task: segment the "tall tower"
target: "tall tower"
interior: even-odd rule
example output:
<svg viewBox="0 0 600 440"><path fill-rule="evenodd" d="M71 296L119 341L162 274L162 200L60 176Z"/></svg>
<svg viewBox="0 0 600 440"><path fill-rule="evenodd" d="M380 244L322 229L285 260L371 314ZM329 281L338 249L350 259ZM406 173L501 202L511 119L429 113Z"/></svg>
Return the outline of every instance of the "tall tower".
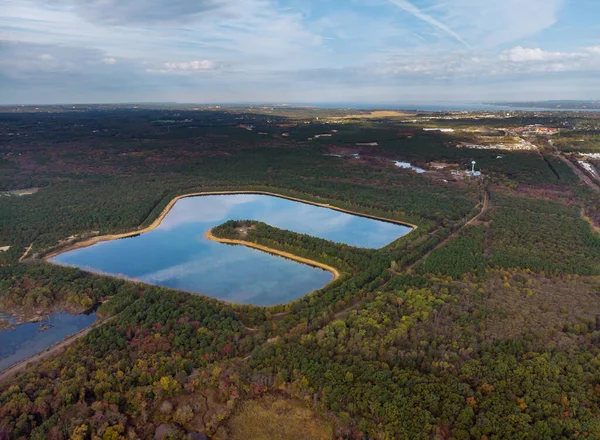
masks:
<svg viewBox="0 0 600 440"><path fill-rule="evenodd" d="M472 161L472 175L475 175L475 169L476 161Z"/></svg>

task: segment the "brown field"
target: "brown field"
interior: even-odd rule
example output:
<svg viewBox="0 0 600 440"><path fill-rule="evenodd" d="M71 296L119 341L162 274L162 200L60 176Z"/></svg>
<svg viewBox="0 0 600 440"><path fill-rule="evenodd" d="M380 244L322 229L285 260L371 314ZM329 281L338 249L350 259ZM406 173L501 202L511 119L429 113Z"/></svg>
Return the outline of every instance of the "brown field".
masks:
<svg viewBox="0 0 600 440"><path fill-rule="evenodd" d="M484 334L488 340L515 340L531 335L538 341L560 349L574 349L582 344L586 333L578 331L584 328L595 329L598 324L597 313L600 307L600 277L587 277L567 275L561 278L554 277L550 278L520 271L490 271L490 275L482 289L485 293L485 307L492 312L486 318ZM571 301L576 297L578 301Z"/></svg>
<svg viewBox="0 0 600 440"><path fill-rule="evenodd" d="M415 113L402 112L398 111L373 111L368 113L349 115L343 117L342 119L376 119L383 118L400 117L415 116Z"/></svg>
<svg viewBox="0 0 600 440"><path fill-rule="evenodd" d="M280 396L269 395L262 398L245 402L239 407L229 420L226 428L219 431L213 439L218 440L272 440L276 439L295 440L329 440L333 439L334 428L332 423L316 415L302 400L290 399Z"/></svg>

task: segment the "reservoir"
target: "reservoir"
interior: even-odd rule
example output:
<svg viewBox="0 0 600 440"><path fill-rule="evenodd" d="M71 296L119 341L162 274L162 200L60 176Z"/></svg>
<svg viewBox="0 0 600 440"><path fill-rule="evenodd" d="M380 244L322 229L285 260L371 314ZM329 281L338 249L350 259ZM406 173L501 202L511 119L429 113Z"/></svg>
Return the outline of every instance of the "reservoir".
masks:
<svg viewBox="0 0 600 440"><path fill-rule="evenodd" d="M326 208L272 196L255 194L231 194L227 195L210 195L184 198L177 202L155 230L133 237L103 242L55 256L50 261L58 264L78 267L84 270L136 280L151 284L202 294L225 301L263 306L289 302L327 285L334 278L330 272L243 246L232 246L208 240L204 235L208 230L229 220L257 220L276 227L362 248L380 248L411 232L411 227L353 215Z"/></svg>

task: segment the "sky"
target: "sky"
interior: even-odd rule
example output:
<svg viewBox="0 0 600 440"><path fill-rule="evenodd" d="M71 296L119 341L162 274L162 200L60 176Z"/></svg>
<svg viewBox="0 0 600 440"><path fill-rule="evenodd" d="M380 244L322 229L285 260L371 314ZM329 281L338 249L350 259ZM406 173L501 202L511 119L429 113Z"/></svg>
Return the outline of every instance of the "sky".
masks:
<svg viewBox="0 0 600 440"><path fill-rule="evenodd" d="M130 102L261 103L415 103L507 100L600 99L600 2L596 0L1 0L0 17L0 104L107 103Z"/></svg>

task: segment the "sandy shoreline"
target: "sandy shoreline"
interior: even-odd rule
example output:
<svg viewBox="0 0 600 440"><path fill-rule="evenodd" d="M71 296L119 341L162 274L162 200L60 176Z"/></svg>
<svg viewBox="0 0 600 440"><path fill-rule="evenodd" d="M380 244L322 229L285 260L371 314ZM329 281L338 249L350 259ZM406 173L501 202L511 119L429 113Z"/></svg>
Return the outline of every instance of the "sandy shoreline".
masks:
<svg viewBox="0 0 600 440"><path fill-rule="evenodd" d="M101 236L93 237L80 242L74 243L63 248L58 249L49 253L42 258L48 260L61 254L66 252L91 246L100 242L108 241L136 236L142 234L149 232L157 228L176 203L185 198L213 195L225 195L250 194L267 195L330 209L358 216L400 225L412 228L414 232L419 226L409 223L352 211L321 203L309 201L293 197L265 191L210 191L206 192L191 193L177 196L171 200L156 219L149 226L129 232L118 234L112 234Z"/></svg>
<svg viewBox="0 0 600 440"><path fill-rule="evenodd" d="M339 271L333 267L319 262L302 257L286 252L271 248L251 242L247 241L232 239L220 238L215 236L212 232L213 228L212 228L204 234L206 239L221 243L228 244L242 245L276 255L284 257L288 259L326 270L330 272L334 275L334 279L331 282L335 281L341 277Z"/></svg>
<svg viewBox="0 0 600 440"><path fill-rule="evenodd" d="M309 201L293 197L265 191L214 191L185 194L175 197L170 201L160 214L149 226L125 233L100 236L93 237L55 250L42 257L45 261L63 253L73 250L88 247L101 242L136 236L153 230L159 226L162 221L178 201L185 198L210 195L258 194L272 196L321 207L363 217L392 223L417 229L417 226L408 223L352 211L321 203ZM104 321L99 321L92 325L38 353L0 372L0 382L9 379L19 372L26 370L28 365L37 362L54 354L61 349L67 347L74 342L88 334L88 332L114 318L114 316ZM211 229L204 234L207 239L221 243L242 245L325 270L333 274L333 279L328 285L339 279L342 274L335 268L319 262L250 242L238 240L215 238ZM206 299L230 305L236 304L202 295ZM31 250L31 244L20 261L25 259Z"/></svg>

